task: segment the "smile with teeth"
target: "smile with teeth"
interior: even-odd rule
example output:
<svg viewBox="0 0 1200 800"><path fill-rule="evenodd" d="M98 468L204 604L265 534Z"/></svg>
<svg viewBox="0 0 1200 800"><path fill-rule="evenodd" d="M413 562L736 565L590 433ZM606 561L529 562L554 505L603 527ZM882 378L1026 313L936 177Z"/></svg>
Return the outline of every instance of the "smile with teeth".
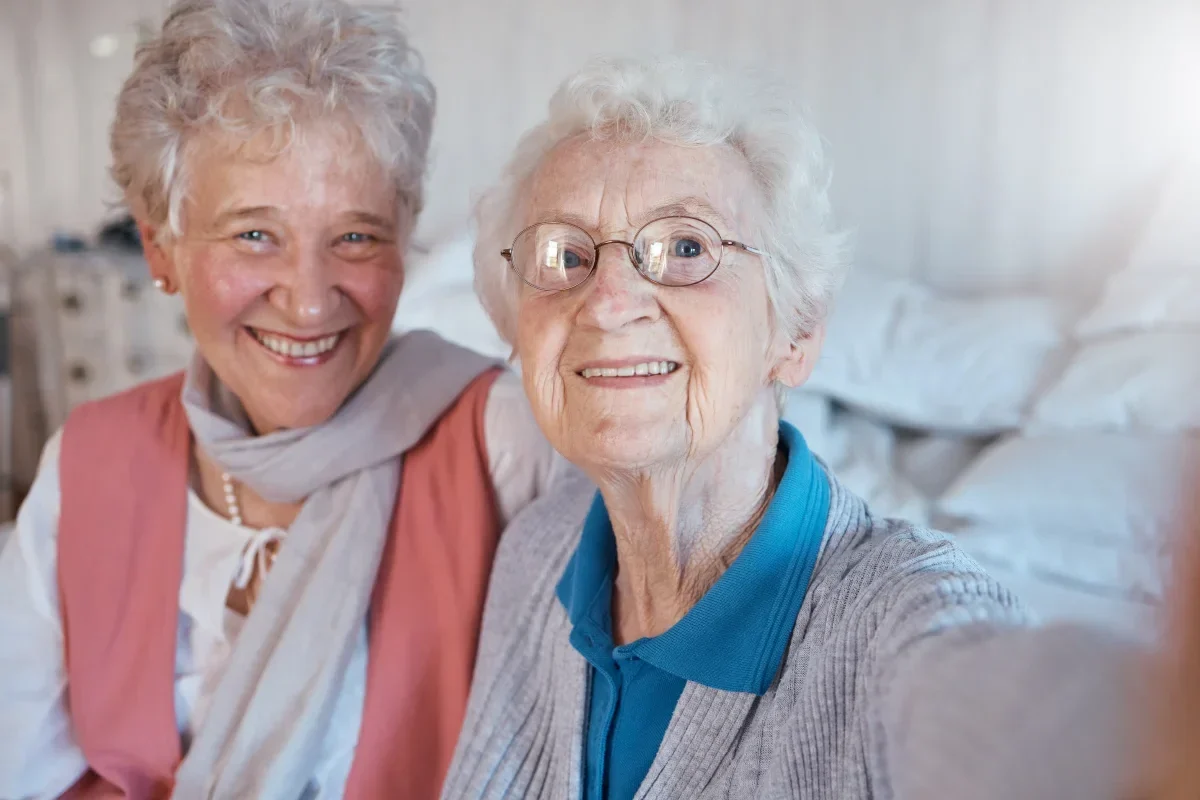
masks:
<svg viewBox="0 0 1200 800"><path fill-rule="evenodd" d="M342 332L337 333L317 339L302 341L295 340L278 334L262 332L251 328L249 330L257 341L269 350L279 355L289 358L313 358L324 354L335 348L342 336Z"/></svg>
<svg viewBox="0 0 1200 800"><path fill-rule="evenodd" d="M634 377L652 375L668 374L676 370L679 366L676 362L668 361L648 362L616 368L586 368L579 373L584 379L603 377Z"/></svg>

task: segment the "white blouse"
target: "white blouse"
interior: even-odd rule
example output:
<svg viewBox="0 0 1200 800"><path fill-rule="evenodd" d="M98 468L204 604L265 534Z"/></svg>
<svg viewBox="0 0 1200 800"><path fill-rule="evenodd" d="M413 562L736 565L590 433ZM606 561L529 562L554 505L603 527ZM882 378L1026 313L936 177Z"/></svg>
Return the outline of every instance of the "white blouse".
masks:
<svg viewBox="0 0 1200 800"><path fill-rule="evenodd" d="M32 490L21 509L13 535L0 552L0 799L57 798L87 770L86 760L72 738L66 705L66 677L56 575L56 543L60 497L58 467L61 432L46 445ZM213 511L193 492L189 491L176 658L175 702L177 723L185 750L202 726L214 691L224 671L244 618L226 607L226 598L258 531L234 524ZM534 422L518 377L506 372L492 387L485 412L485 432L491 472L503 520L507 521L547 486L557 459ZM367 655L367 631L364 619L312 778L316 799L331 800L342 796L358 735L364 698Z"/></svg>

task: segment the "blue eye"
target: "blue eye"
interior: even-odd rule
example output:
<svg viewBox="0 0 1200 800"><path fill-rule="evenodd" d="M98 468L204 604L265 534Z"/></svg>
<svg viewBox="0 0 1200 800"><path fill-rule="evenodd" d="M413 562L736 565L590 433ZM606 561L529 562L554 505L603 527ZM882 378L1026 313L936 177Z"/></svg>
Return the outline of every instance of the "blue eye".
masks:
<svg viewBox="0 0 1200 800"><path fill-rule="evenodd" d="M344 242L355 244L366 243L373 241L375 237L371 236L372 235L356 232L346 233L341 237Z"/></svg>
<svg viewBox="0 0 1200 800"><path fill-rule="evenodd" d="M265 242L267 239L267 235L264 231L258 230L251 230L238 234L237 238L247 241L257 242Z"/></svg>
<svg viewBox="0 0 1200 800"><path fill-rule="evenodd" d="M571 269L579 267L583 265L583 261L579 254L571 250L564 250L561 257L563 269Z"/></svg>
<svg viewBox="0 0 1200 800"><path fill-rule="evenodd" d="M678 239L672 245L672 255L676 257L685 258L695 258L704 254L704 246L699 242L693 239Z"/></svg>

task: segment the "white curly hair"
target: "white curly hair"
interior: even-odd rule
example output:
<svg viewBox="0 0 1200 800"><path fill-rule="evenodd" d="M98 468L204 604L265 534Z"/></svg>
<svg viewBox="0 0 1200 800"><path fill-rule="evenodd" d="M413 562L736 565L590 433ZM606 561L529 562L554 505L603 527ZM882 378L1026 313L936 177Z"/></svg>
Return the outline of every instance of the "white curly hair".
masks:
<svg viewBox="0 0 1200 800"><path fill-rule="evenodd" d="M280 153L308 121L335 116L350 123L382 168L393 177L402 209L401 229L409 233L422 206L424 177L437 96L420 59L400 26L396 10L356 6L342 0L179 0L171 9L158 35L139 46L133 71L120 92L111 133L112 173L134 215L158 228L163 238L181 235L181 211L187 188L189 150L198 137L221 130L243 140L263 131L273 133Z"/></svg>
<svg viewBox="0 0 1200 800"><path fill-rule="evenodd" d="M523 136L497 184L483 194L476 207L477 240L474 257L476 291L500 333L510 344L514 341L517 292L520 281L500 255L519 231L523 197L543 160L558 144L582 134L601 139L650 139L688 146L729 146L743 156L761 195L765 217L760 222L757 244L763 249L768 289L775 314L794 341L804 338L823 321L846 268L846 238L834 225L828 193L829 173L821 137L785 88L757 73L718 68L701 60L677 59L598 59L562 83L550 100L548 118Z"/></svg>

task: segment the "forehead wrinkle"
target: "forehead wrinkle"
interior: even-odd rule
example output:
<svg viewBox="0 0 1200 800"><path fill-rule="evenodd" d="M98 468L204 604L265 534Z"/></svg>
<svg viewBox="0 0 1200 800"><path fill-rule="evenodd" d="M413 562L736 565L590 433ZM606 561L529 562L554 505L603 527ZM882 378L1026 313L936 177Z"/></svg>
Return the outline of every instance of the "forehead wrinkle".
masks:
<svg viewBox="0 0 1200 800"><path fill-rule="evenodd" d="M694 217L714 225L722 236L743 236L740 201L729 208L725 194L709 192L716 183L727 188L731 194L739 194L745 189L739 175L728 172L733 165L719 148L679 154L676 147L625 145L574 140L552 153L547 163L533 179L523 227L543 222L559 222L573 225L598 238L626 238L652 220L672 216ZM580 172L588 172L591 180L600 182L593 193L575 181ZM653 206L637 211L642 200L652 198ZM577 212L584 206L597 211Z"/></svg>
<svg viewBox="0 0 1200 800"><path fill-rule="evenodd" d="M667 217L688 217L697 218L719 227L732 225L732 220L703 198L695 197L673 199L636 214L630 214L628 201L624 202L629 234L653 221ZM593 235L599 234L593 220L589 220L578 214L562 209L547 209L540 219L536 220L533 224L554 222L571 224ZM725 230L720 231L724 236Z"/></svg>
<svg viewBox="0 0 1200 800"><path fill-rule="evenodd" d="M363 166L352 172L343 169L332 160L306 160L289 153L272 162L256 163L241 159L219 165L197 183L185 202L186 211L191 220L215 229L248 220L265 220L284 225L302 224L310 228L316 215L324 223L374 225L391 230L397 227L395 194L384 184L376 185Z"/></svg>
<svg viewBox="0 0 1200 800"><path fill-rule="evenodd" d="M654 219L666 216L685 216L699 218L707 222L727 226L736 223L734 209L719 210L718 205L725 207L728 203L718 202L740 191L740 178L723 149L710 147L694 148L659 143L650 150L637 153L637 165L629 183L645 201L656 200L651 207L632 215L630 222L639 227Z"/></svg>

